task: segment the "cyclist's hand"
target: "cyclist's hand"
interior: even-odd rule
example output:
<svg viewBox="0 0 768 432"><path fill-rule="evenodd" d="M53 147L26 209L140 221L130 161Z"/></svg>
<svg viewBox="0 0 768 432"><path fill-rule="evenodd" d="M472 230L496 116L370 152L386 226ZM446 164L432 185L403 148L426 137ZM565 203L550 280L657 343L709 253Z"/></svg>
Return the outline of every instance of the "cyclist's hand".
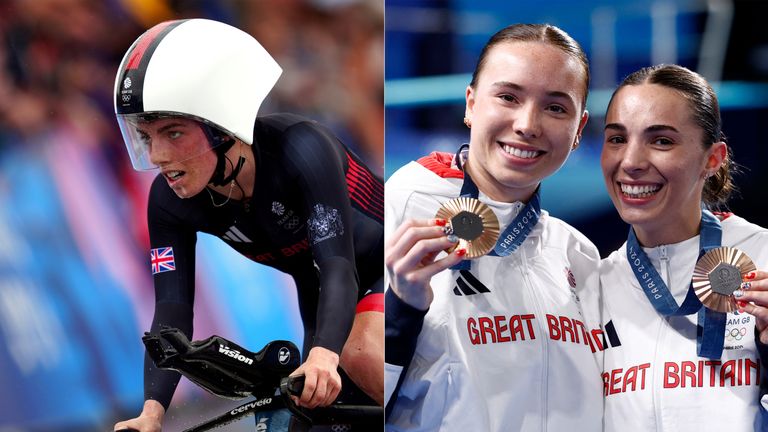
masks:
<svg viewBox="0 0 768 432"><path fill-rule="evenodd" d="M136 418L116 423L114 427L114 431L118 431L126 429L133 429L142 432L160 432L163 418L165 410L161 404L154 400L146 400L141 415Z"/></svg>
<svg viewBox="0 0 768 432"><path fill-rule="evenodd" d="M467 249L459 248L444 257L436 259L439 254L456 243L456 239L446 236L444 229L446 220L430 219L432 220L406 220L390 237L386 245L385 256L385 263L391 289L402 301L419 310L428 310L433 299L433 293L430 284L431 278L438 273L460 262L465 254Z"/></svg>
<svg viewBox="0 0 768 432"><path fill-rule="evenodd" d="M310 351L306 361L290 375L305 375L304 387L300 398L292 397L295 403L299 406L307 408L313 408L330 405L337 397L341 389L341 378L337 371L339 360L338 354L322 347L314 347Z"/></svg>

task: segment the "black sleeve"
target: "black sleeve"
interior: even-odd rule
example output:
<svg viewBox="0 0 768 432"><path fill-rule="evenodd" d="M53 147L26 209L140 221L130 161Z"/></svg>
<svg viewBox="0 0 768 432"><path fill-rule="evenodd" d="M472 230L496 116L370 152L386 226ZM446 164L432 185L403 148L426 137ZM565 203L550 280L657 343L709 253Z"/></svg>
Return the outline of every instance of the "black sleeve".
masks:
<svg viewBox="0 0 768 432"><path fill-rule="evenodd" d="M760 341L759 331L755 325L754 333L755 337L755 342L761 364L759 382L760 382L759 389L758 405L760 408L760 417L758 430L763 432L768 431L768 411L763 408L762 399L768 396L768 345L764 344Z"/></svg>
<svg viewBox="0 0 768 432"><path fill-rule="evenodd" d="M352 232L352 213L347 188L345 170L347 166L346 152L342 144L327 130L312 122L303 122L290 127L285 134L284 150L287 160L287 167L295 177L302 191L303 209L308 218L307 233L314 261L319 274L320 286L315 337L311 345L318 346L340 353L351 329L354 318L359 280L356 271Z"/></svg>
<svg viewBox="0 0 768 432"><path fill-rule="evenodd" d="M407 304L396 295L392 289L388 289L385 294L385 362L393 365L402 366L407 368L415 352L418 338L421 331L427 310L419 310Z"/></svg>
<svg viewBox="0 0 768 432"><path fill-rule="evenodd" d="M157 333L162 326L174 327L182 330L188 338L192 340L193 320L195 255L196 231L183 223L185 209L180 199L170 190L162 176L158 176L153 183L148 204L148 223L151 247L151 257L155 262L162 253L162 264L157 262L151 263L155 292L155 309L151 332ZM144 386L145 400L151 399L159 401L167 411L180 376L177 372L161 370L155 367L147 354L145 360Z"/></svg>
<svg viewBox="0 0 768 432"><path fill-rule="evenodd" d="M385 294L385 363L402 367L395 386L392 392L386 407L387 416L394 407L398 392L416 350L419 335L422 329L427 310L419 310L402 301L390 287Z"/></svg>

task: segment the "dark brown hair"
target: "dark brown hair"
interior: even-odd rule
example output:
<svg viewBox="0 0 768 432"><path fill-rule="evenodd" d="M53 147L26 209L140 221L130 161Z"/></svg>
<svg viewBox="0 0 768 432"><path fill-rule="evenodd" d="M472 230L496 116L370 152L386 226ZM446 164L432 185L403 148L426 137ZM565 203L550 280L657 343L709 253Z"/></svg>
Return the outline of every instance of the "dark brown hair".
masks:
<svg viewBox="0 0 768 432"><path fill-rule="evenodd" d="M569 35L558 27L548 24L515 24L504 28L493 35L483 48L472 76L470 86L476 88L479 76L486 62L487 55L493 47L499 44L509 42L541 42L550 44L560 49L577 60L584 69L583 105L585 109L589 85L590 75L588 61L586 55L580 45Z"/></svg>
<svg viewBox="0 0 768 432"><path fill-rule="evenodd" d="M610 108L614 98L620 89L628 85L655 84L675 90L687 100L690 108L693 119L703 132L702 147L707 150L716 142L727 142L723 132L718 99L710 84L699 74L679 65L666 65L662 64L641 69L627 76L613 94L608 106ZM702 194L702 201L711 208L724 207L730 195L736 188L732 178L738 169L737 165L733 162L730 147L728 147L726 158L716 174L706 179Z"/></svg>

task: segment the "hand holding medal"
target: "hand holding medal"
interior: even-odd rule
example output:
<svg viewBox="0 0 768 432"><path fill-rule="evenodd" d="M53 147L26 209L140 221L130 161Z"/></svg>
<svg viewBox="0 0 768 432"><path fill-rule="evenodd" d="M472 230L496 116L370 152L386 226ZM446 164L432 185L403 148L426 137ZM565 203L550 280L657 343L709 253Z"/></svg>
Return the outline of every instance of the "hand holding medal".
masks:
<svg viewBox="0 0 768 432"><path fill-rule="evenodd" d="M718 312L727 313L737 311L738 307L734 294L742 285L742 280L749 274L756 270L754 263L745 253L737 249L729 247L719 247L710 250L699 259L694 269L692 280L692 286L696 295L705 307Z"/></svg>
<svg viewBox="0 0 768 432"><path fill-rule="evenodd" d="M499 236L499 221L489 206L474 198L468 197L458 197L443 204L436 214L436 218L446 220L445 232L449 237L453 235L458 242L447 249L446 253L450 253L457 248L463 248L467 250L465 259L473 259L487 254L493 249Z"/></svg>
<svg viewBox="0 0 768 432"><path fill-rule="evenodd" d="M760 341L765 344L768 344L768 272L758 270L747 273L744 277L744 281L738 290L734 291L733 295L740 313L747 313L754 316L756 320L755 324L760 336Z"/></svg>
<svg viewBox="0 0 768 432"><path fill-rule="evenodd" d="M449 224L447 220L438 218L429 220L406 220L388 239L385 248L385 264L390 288L402 301L417 309L424 310L428 309L434 297L430 282L432 277L438 273L460 262L468 251L462 247L454 247L457 242L446 235L443 228ZM437 257L445 249L453 250L447 256Z"/></svg>

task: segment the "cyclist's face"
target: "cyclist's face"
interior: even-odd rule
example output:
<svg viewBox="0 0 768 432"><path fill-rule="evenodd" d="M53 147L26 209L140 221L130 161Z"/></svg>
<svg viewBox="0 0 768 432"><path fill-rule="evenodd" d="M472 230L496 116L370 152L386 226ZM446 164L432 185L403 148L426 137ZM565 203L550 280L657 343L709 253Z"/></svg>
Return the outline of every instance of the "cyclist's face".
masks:
<svg viewBox="0 0 768 432"><path fill-rule="evenodd" d="M178 117L176 118L165 118L138 124L138 132L145 140L149 149L150 161L160 168L161 172L168 184L179 197L186 198L194 196L199 193L205 188L213 174L216 164L216 157L210 146L209 141L197 121Z"/></svg>

